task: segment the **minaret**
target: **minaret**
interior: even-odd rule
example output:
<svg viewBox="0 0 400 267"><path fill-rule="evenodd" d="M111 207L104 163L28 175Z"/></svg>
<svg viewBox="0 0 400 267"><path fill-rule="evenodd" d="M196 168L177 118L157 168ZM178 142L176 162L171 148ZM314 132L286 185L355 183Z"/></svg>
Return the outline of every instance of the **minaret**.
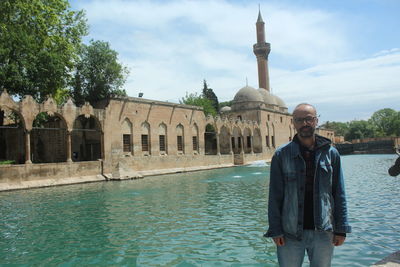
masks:
<svg viewBox="0 0 400 267"><path fill-rule="evenodd" d="M271 48L270 47L270 43L265 43L265 31L264 27L265 23L262 19L260 9L259 11L258 18L256 23L257 39L257 43L253 47L253 51L256 56L258 65L258 70L259 88L263 88L270 92L269 78L268 63L268 56L270 52Z"/></svg>

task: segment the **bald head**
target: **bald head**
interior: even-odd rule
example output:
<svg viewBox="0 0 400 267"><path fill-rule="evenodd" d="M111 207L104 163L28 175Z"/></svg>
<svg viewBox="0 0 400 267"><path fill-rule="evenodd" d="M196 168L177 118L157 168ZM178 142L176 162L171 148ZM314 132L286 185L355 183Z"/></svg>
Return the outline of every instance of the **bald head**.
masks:
<svg viewBox="0 0 400 267"><path fill-rule="evenodd" d="M296 113L305 113L303 112L312 113L314 117L315 115L316 117L317 111L316 113L316 109L313 105L306 103L299 103L295 108L293 112L293 116L296 117Z"/></svg>
<svg viewBox="0 0 400 267"><path fill-rule="evenodd" d="M314 138L314 134L318 121L317 115L315 107L310 104L304 103L300 103L302 104L297 105L294 110L293 113L293 123L299 137L304 140L305 139L312 139Z"/></svg>

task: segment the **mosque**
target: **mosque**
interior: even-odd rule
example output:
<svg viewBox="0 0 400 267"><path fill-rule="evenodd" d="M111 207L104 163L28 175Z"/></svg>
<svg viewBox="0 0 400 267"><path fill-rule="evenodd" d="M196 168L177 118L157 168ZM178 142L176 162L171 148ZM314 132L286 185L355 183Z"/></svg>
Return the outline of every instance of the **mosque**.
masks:
<svg viewBox="0 0 400 267"><path fill-rule="evenodd" d="M50 97L42 103L37 103L29 94L17 103L5 90L0 96L0 109L6 114L0 121L0 163L0 190L5 190L86 182L137 178L149 175L172 173L238 165L260 160L270 160L276 148L292 139L295 133L291 115L283 100L270 92L268 65L268 56L272 47L265 40L265 25L260 12L256 23L257 43L252 47L257 60L259 89L244 86L234 96L232 106L222 108L218 117L206 117L200 107L133 97L113 98L104 100L92 106L88 103L78 108L70 98L64 105L60 106Z"/></svg>

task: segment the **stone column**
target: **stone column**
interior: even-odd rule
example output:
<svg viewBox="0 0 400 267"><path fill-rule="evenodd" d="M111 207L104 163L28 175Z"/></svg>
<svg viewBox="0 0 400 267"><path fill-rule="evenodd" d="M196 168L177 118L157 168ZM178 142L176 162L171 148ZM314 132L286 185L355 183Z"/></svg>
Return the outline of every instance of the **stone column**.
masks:
<svg viewBox="0 0 400 267"><path fill-rule="evenodd" d="M241 137L241 141L240 139L241 144L240 153L243 154L244 154L244 139L242 135Z"/></svg>
<svg viewBox="0 0 400 267"><path fill-rule="evenodd" d="M30 131L27 130L25 133L25 157L26 159L25 164L30 164L32 163L31 158L31 152L30 135Z"/></svg>
<svg viewBox="0 0 400 267"><path fill-rule="evenodd" d="M251 154L254 154L254 141L253 143L254 140L252 135L250 139L251 143Z"/></svg>
<svg viewBox="0 0 400 267"><path fill-rule="evenodd" d="M72 162L71 153L72 155L72 147L71 136L72 132L71 131L67 131L67 145L66 143L67 147L67 162Z"/></svg>
<svg viewBox="0 0 400 267"><path fill-rule="evenodd" d="M216 136L217 150L217 155L221 155L220 150L220 144L219 135L217 132Z"/></svg>
<svg viewBox="0 0 400 267"><path fill-rule="evenodd" d="M229 135L229 139L230 149L230 154L233 154L232 141L232 135Z"/></svg>
<svg viewBox="0 0 400 267"><path fill-rule="evenodd" d="M103 161L105 157L104 150L104 133L105 132L101 131L101 158Z"/></svg>

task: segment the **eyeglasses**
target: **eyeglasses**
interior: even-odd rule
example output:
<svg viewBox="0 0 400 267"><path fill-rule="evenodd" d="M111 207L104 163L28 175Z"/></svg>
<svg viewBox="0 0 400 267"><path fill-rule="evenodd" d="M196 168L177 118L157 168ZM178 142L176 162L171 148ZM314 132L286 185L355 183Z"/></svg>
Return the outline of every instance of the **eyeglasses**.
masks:
<svg viewBox="0 0 400 267"><path fill-rule="evenodd" d="M300 124L304 122L308 123L307 124L311 123L315 121L317 117L313 116L306 116L308 117L300 118L294 118L294 122L298 124Z"/></svg>

